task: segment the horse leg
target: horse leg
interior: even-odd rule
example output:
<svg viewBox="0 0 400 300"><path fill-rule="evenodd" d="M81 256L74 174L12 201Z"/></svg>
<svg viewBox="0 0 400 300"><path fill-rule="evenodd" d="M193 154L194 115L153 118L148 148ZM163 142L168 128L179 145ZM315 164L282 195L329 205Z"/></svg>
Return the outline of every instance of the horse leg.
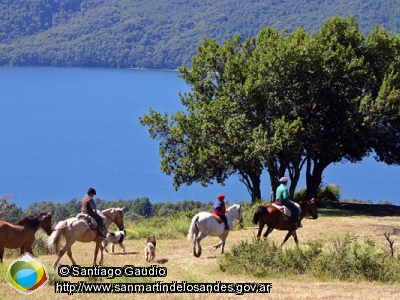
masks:
<svg viewBox="0 0 400 300"><path fill-rule="evenodd" d="M198 251L196 255L195 246L194 249L194 253L195 257L200 257L202 252L202 248L200 242L203 238L205 238L208 234L203 233L202 232L200 236L196 238L196 242L198 246Z"/></svg>
<svg viewBox="0 0 400 300"><path fill-rule="evenodd" d="M263 236L264 238L268 238L266 237L275 229L273 227L269 227L269 225Z"/></svg>
<svg viewBox="0 0 400 300"><path fill-rule="evenodd" d="M96 265L97 256L100 249L100 256L99 265L101 266L103 263L103 247L101 245L101 240L100 242L96 242L95 252L94 254L93 265Z"/></svg>
<svg viewBox="0 0 400 300"><path fill-rule="evenodd" d="M0 247L0 262L1 264L3 260L4 248L5 247Z"/></svg>
<svg viewBox="0 0 400 300"><path fill-rule="evenodd" d="M23 244L20 248L20 255L24 254L25 252Z"/></svg>
<svg viewBox="0 0 400 300"><path fill-rule="evenodd" d="M28 246L24 247L25 251L26 252L30 253L33 257L33 254L32 245L26 245Z"/></svg>
<svg viewBox="0 0 400 300"><path fill-rule="evenodd" d="M221 246L222 244L221 250L221 254L225 253L224 252L225 243L227 236L226 236L222 238L221 241Z"/></svg>
<svg viewBox="0 0 400 300"><path fill-rule="evenodd" d="M100 247L100 258L99 265L102 266L103 264L103 249L104 248Z"/></svg>
<svg viewBox="0 0 400 300"><path fill-rule="evenodd" d="M196 240L193 245L193 254L195 257L199 257L198 256L196 252Z"/></svg>
<svg viewBox="0 0 400 300"><path fill-rule="evenodd" d="M213 250L215 250L219 248L219 246L220 248L223 243L222 240L221 242L213 246Z"/></svg>
<svg viewBox="0 0 400 300"><path fill-rule="evenodd" d="M71 248L72 244L69 242L69 238L68 240L67 238L65 246L62 249L57 256L57 258L53 264L52 266L54 270L56 268L59 262L63 255L67 252L67 254L73 264L73 265L77 265L72 256Z"/></svg>
<svg viewBox="0 0 400 300"><path fill-rule="evenodd" d="M283 245L293 233L294 230L292 229L290 230L289 231L287 235L286 235L284 240L281 245L282 247Z"/></svg>
<svg viewBox="0 0 400 300"><path fill-rule="evenodd" d="M221 254L225 253L224 252L225 240L226 242L227 235L222 235L221 237L220 235L221 242L214 246L213 249L215 250L220 247L222 246L221 250Z"/></svg>
<svg viewBox="0 0 400 300"><path fill-rule="evenodd" d="M99 247L97 243L96 244L93 260L93 266L97 265L96 264L97 257L99 249Z"/></svg>
<svg viewBox="0 0 400 300"><path fill-rule="evenodd" d="M74 259L73 260L72 251L71 247L67 250L67 254L71 261L73 265L77 265Z"/></svg>
<svg viewBox="0 0 400 300"><path fill-rule="evenodd" d="M293 233L293 237L297 246L298 246L298 241L296 229Z"/></svg>
<svg viewBox="0 0 400 300"><path fill-rule="evenodd" d="M262 218L260 218L259 223L259 229L257 234L257 238L259 238L261 235L263 229L265 225L265 223Z"/></svg>

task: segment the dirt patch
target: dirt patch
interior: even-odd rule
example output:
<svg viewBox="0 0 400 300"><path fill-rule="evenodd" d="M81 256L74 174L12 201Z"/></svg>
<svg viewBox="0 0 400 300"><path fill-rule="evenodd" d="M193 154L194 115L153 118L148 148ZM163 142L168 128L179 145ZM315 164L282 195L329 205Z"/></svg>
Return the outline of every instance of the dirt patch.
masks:
<svg viewBox="0 0 400 300"><path fill-rule="evenodd" d="M326 204L333 208L353 211L359 214L384 217L385 216L400 216L400 206L393 205L379 204L365 204L353 203L338 201L330 201Z"/></svg>
<svg viewBox="0 0 400 300"><path fill-rule="evenodd" d="M400 235L400 228L396 226L386 225L380 225L372 224L370 225L376 227L382 231L383 231L390 234L391 235Z"/></svg>

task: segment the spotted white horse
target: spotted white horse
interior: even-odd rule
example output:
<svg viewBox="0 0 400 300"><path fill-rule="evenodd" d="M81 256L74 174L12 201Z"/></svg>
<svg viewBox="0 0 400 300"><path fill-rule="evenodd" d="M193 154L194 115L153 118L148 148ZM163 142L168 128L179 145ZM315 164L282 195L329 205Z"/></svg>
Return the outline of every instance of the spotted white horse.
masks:
<svg viewBox="0 0 400 300"><path fill-rule="evenodd" d="M192 219L190 229L187 237L193 248L193 253L195 257L200 257L202 252L200 241L208 235L212 236L219 237L221 241L220 243L214 246L214 250L222 246L221 253L224 253L225 242L229 233L229 230L225 230L225 226L223 222L219 223L211 213L207 212L198 212ZM242 208L240 204L235 204L228 208L225 215L227 219L230 228L232 228L232 223L235 218L241 223L243 222L242 213ZM196 242L198 246L198 252L196 252ZM201 232L200 236L197 235Z"/></svg>

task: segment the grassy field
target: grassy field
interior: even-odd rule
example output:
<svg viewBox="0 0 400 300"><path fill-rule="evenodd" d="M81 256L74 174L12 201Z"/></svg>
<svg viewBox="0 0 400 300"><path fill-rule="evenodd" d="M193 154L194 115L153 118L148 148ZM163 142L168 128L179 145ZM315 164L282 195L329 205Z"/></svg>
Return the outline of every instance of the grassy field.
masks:
<svg viewBox="0 0 400 300"><path fill-rule="evenodd" d="M135 282L139 283L161 281L166 283L187 281L189 283L214 283L218 281L225 283L273 283L269 294L262 294L250 293L238 296L233 293L209 294L107 294L76 294L72 296L65 294L55 294L53 285L48 285L28 296L24 296L13 289L3 279L9 264L19 256L17 250L13 251L13 257L7 256L0 267L0 288L2 299L19 299L24 297L31 299L136 299L265 299L332 299L400 299L400 289L398 284L385 284L373 282L345 282L336 280L320 281L305 275L285 278L278 274L272 278L257 278L249 276L232 275L224 273L219 269L218 260L221 255L220 250L212 251L212 246L220 241L215 237L207 237L202 241L203 251L201 258L195 258L192 254L192 249L183 235L173 238L157 238L156 260L150 264L145 261L143 251L145 243L144 238L134 239L128 239L124 243L128 253L123 254L117 245L115 254L105 253L105 267L132 265L139 268L154 265L167 268L168 274L165 278L117 278L113 282ZM327 209L325 214L321 213L318 220L303 220L303 228L298 230L298 236L301 248L307 242L320 241L324 243L324 251L329 251L334 242L348 234L356 235L360 241L373 240L384 249L389 246L384 234L389 232L394 242L395 256L400 250L400 218L395 216L378 217L366 216L336 215ZM258 230L247 221L244 229L240 228L236 225L229 235L226 246L224 251L229 251L231 247L240 241L253 239ZM75 243L73 247L73 254L76 261L82 266L91 266L94 244ZM38 255L39 260L45 264L52 280L61 280L50 268L56 255ZM68 277L63 279L72 282L82 281L97 282L112 282L105 278L97 279L85 277ZM275 231L270 234L269 240L279 243L284 239L285 232ZM70 264L69 258L65 255L61 260L61 264ZM295 247L292 237L284 247Z"/></svg>

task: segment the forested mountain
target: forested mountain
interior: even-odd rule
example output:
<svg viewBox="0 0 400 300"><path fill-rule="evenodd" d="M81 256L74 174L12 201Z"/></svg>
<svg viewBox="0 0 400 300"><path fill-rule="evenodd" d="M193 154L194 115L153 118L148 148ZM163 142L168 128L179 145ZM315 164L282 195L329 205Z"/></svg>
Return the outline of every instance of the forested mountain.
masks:
<svg viewBox="0 0 400 300"><path fill-rule="evenodd" d="M398 0L251 0L244 1L222 0L83 0L0 0L0 65L12 65L96 67L174 69L182 65L189 65L197 50L197 46L205 39L213 38L219 42L232 38L238 34L244 38L250 35L256 35L262 27L271 26L280 30L286 29L290 31L302 24L307 31L318 30L322 23L336 14L345 17L352 15L359 21L361 31L368 34L375 25L387 28L394 33L400 33L400 6Z"/></svg>

